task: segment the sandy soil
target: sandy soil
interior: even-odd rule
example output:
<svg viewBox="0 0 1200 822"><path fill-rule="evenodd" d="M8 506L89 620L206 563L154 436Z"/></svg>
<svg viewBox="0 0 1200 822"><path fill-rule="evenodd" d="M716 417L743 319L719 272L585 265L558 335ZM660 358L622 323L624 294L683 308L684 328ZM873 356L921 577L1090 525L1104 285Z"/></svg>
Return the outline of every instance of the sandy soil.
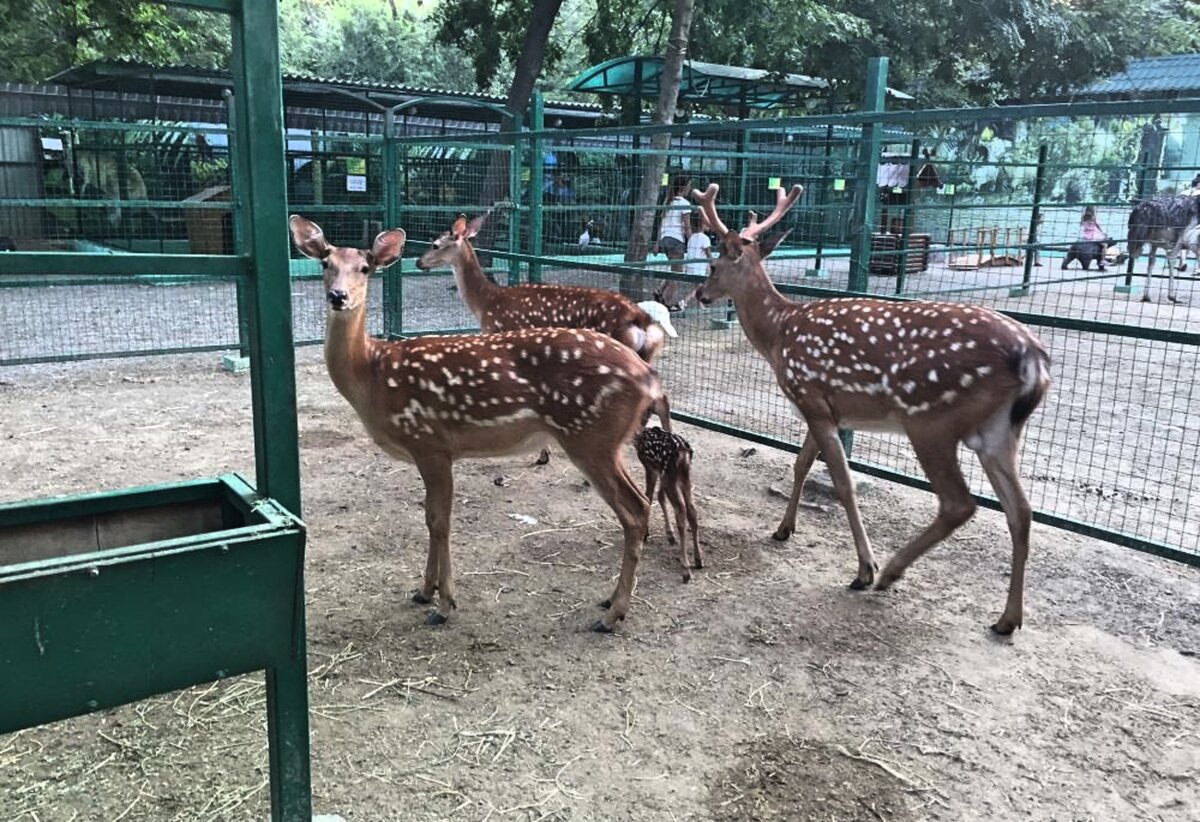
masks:
<svg viewBox="0 0 1200 822"><path fill-rule="evenodd" d="M616 520L563 458L534 469L525 458L465 462L458 466L453 540L461 607L449 625L431 629L406 598L423 569L425 530L418 476L375 449L327 380L316 349L299 352L298 391L306 517L310 530L307 581L315 807L354 820L997 820L1194 819L1200 798L1200 575L1193 569L1051 529L1035 527L1024 631L1000 641L985 630L1003 606L1010 543L1000 515L984 511L887 593L851 593L854 553L840 508L814 488L791 542L771 541L790 476L791 455L685 426L696 450L695 485L708 566L684 585L657 512L631 616L616 636L586 633L618 568ZM266 813L266 757L261 677L248 676L0 738L0 820L260 820ZM247 378L221 373L212 355L6 370L0 374L0 501L253 469ZM933 515L934 499L923 493L876 481L861 500L867 528L883 558Z"/></svg>

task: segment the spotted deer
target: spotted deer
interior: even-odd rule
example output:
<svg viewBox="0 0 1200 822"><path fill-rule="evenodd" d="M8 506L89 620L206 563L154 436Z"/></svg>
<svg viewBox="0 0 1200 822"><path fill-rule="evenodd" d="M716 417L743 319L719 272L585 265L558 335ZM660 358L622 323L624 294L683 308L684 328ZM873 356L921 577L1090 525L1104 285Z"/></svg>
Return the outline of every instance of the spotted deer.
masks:
<svg viewBox="0 0 1200 822"><path fill-rule="evenodd" d="M428 615L428 624L443 624L457 606L449 545L453 492L452 464L460 458L501 456L556 441L615 513L625 534L621 570L613 595L602 603L607 610L591 629L610 632L627 613L649 517L649 503L628 472L621 453L660 393L658 377L632 350L597 332L583 329L533 329L486 335L427 337L391 342L369 337L365 327L368 278L376 271L397 262L406 237L400 228L380 233L369 250L332 246L316 224L300 216L291 216L290 229L295 248L322 264L328 307L324 352L332 383L356 411L370 437L390 456L415 464L424 484L429 547L423 585L411 598L425 605L438 593L437 609Z"/></svg>
<svg viewBox="0 0 1200 822"><path fill-rule="evenodd" d="M659 427L645 427L636 433L633 441L638 458L646 472L647 484L645 493L653 508L656 484L658 488L658 500L663 512L668 542L671 546L678 542L684 582L690 582L692 564L687 543L687 534L690 527L694 568L704 568L704 557L698 541L698 520L692 492L691 469L694 452L688 441L683 437ZM673 532L668 511L668 500L675 515L675 526L678 536Z"/></svg>
<svg viewBox="0 0 1200 822"><path fill-rule="evenodd" d="M775 538L783 541L793 533L802 485L818 453L823 455L849 522L858 554L858 571L850 587L886 589L900 577L914 560L966 522L977 508L958 463L959 442L976 452L1006 515L1013 545L1010 584L1004 611L992 629L1006 635L1022 625L1024 579L1032 513L1017 473L1018 451L1022 427L1050 388L1049 358L1041 342L1025 326L986 308L941 302L897 302L855 297L796 303L782 296L771 283L762 264L784 235L767 238L761 235L784 216L803 190L797 185L787 195L779 188L775 209L766 219L737 232L725 228L716 211L717 184L710 184L706 191L693 193L720 238L718 255L696 297L704 302L726 297L733 299L742 328L755 349L770 363L781 390L807 424L807 434L794 466L794 486ZM838 428L896 431L906 434L940 504L936 520L897 551L880 574L861 520L845 454L838 436Z"/></svg>
<svg viewBox="0 0 1200 822"><path fill-rule="evenodd" d="M454 221L449 230L435 239L415 264L422 270L448 267L452 269L458 291L470 312L477 318L484 334L521 329L559 327L592 329L619 340L649 364L659 354L665 341L666 332L646 311L622 295L598 288L537 284L501 286L488 279L481 268L470 240L477 235L487 215L482 215L469 222L462 215ZM666 429L670 431L669 404L664 394L657 402L656 409ZM538 461L543 464L549 457L544 450Z"/></svg>

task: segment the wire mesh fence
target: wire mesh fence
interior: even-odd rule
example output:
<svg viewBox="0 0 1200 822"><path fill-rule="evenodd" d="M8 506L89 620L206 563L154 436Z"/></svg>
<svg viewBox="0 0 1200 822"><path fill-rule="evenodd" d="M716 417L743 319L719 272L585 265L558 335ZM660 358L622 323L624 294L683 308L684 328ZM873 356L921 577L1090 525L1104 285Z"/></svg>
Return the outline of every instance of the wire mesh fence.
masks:
<svg viewBox="0 0 1200 822"><path fill-rule="evenodd" d="M705 276L707 255L695 248L669 259L659 238L672 211L691 221L691 206L671 205L667 190L678 176L699 188L716 181L723 220L735 227L772 208L775 188L799 182L806 190L779 227L790 232L766 265L777 287L799 301L861 291L895 299L932 298L988 305L1026 322L1042 335L1054 359L1055 388L1025 435L1022 475L1041 519L1193 562L1200 562L1200 508L1193 504L1197 433L1188 423L1200 335L1200 311L1166 300L1162 260L1147 292L1147 255L1129 258L1128 227L1135 202L1173 194L1184 223L1149 227L1174 231L1181 244L1194 218L1188 194L1200 168L1200 100L965 111L913 111L673 126L652 207L638 204L643 175L661 152L650 145L655 129L534 130L517 133L452 132L412 136L288 133L288 206L320 223L333 244L366 246L380 228L398 224L408 231L410 256L373 283L370 331L383 335L443 333L477 328L446 271L418 272L411 260L459 214L490 214L475 244L497 281L585 284L646 298L672 280L682 298ZM238 249L238 198L227 182L229 131L166 125L6 121L0 124L0 233L22 248L230 254ZM239 346L239 279L147 277L29 279L0 276L0 289L38 288L39 312L27 312L17 300L0 301L0 364ZM680 333L658 362L676 409L687 418L745 437L795 448L804 433L766 366L735 325L731 305L689 306L674 322ZM318 266L297 258L293 262L293 318L297 342L317 342L323 333L324 305ZM921 475L906 443L891 436L859 433L853 454L860 467L910 481ZM628 262L635 215L651 211L646 260ZM1177 297L1186 301L1195 289L1194 260L1185 255L1186 270L1175 270ZM974 460L963 459L969 482L979 494L988 489Z"/></svg>

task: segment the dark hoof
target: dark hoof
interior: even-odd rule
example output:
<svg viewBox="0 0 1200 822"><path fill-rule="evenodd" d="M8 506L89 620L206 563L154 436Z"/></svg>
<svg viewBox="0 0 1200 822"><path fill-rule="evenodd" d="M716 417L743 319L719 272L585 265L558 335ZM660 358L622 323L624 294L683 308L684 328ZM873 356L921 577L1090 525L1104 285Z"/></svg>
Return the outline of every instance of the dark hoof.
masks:
<svg viewBox="0 0 1200 822"><path fill-rule="evenodd" d="M857 578L855 578L849 585L850 590L865 590L870 588L872 583L870 582L865 582Z"/></svg>
<svg viewBox="0 0 1200 822"><path fill-rule="evenodd" d="M603 621L597 620L589 626L589 631L597 633L612 633L613 629L604 625Z"/></svg>
<svg viewBox="0 0 1200 822"><path fill-rule="evenodd" d="M1152 302L1151 297L1147 294L1142 297L1141 301L1145 303L1149 303Z"/></svg>
<svg viewBox="0 0 1200 822"><path fill-rule="evenodd" d="M1002 620L991 626L991 631L998 636L1009 636L1013 633L1015 629L1021 627L1019 623L1015 624Z"/></svg>
<svg viewBox="0 0 1200 822"><path fill-rule="evenodd" d="M780 527L772 536L773 539L780 542L788 540L793 533L793 529L784 528Z"/></svg>
<svg viewBox="0 0 1200 822"><path fill-rule="evenodd" d="M550 460L550 456L547 451L543 451L535 461L533 464L536 466L540 466L548 464Z"/></svg>
<svg viewBox="0 0 1200 822"><path fill-rule="evenodd" d="M685 584L690 582L692 577L690 570L685 568L685 569L682 575L682 580Z"/></svg>
<svg viewBox="0 0 1200 822"><path fill-rule="evenodd" d="M432 602L432 597L425 595L422 591L418 589L411 594L411 601L417 604L428 604Z"/></svg>
<svg viewBox="0 0 1200 822"><path fill-rule="evenodd" d="M432 611L427 616L425 622L427 625L434 626L444 625L448 620L446 616L437 611Z"/></svg>
<svg viewBox="0 0 1200 822"><path fill-rule="evenodd" d="M610 598L607 598L599 603L599 607L606 610L612 607L612 602Z"/></svg>

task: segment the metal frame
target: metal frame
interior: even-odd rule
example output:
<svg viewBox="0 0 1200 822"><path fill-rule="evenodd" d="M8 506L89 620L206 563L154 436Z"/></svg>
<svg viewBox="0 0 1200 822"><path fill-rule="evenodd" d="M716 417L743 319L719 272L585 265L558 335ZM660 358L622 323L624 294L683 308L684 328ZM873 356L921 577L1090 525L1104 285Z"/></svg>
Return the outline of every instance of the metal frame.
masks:
<svg viewBox="0 0 1200 822"><path fill-rule="evenodd" d="M16 252L0 255L0 274L140 275L145 274L234 277L243 282L251 373L257 489L238 488L258 512L274 508L285 520L289 550L281 555L267 546L241 554L249 561L267 560L257 584L283 593L272 598L276 631L263 641L277 650L266 654L246 654L235 671L218 670L207 657L220 656L221 645L182 648L173 674L146 678L150 684L141 688L115 687L111 698L58 702L39 712L33 705L23 713L31 719L5 722L4 731L39 721L81 713L234 672L266 669L266 679L272 820L298 822L311 819L311 803L303 575L304 528L298 517L301 506L288 257L283 115L276 0L158 0L165 4L229 14L232 29L233 97L232 139L236 196L233 207L241 244L236 255L227 257L151 254L108 255ZM65 517L95 505L132 505L146 497L145 491L109 493L53 503L56 516ZM55 571L55 562L27 574L8 569L0 578L7 600L29 588L30 580ZM56 674L69 680L41 684L48 696L97 677L97 672L67 665ZM154 578L132 565L129 575L117 575L120 586L102 589L135 601L134 592ZM46 511L47 502L34 502L0 508L0 526ZM172 549L170 545L157 545L136 555L161 567ZM15 637L0 646L0 667L20 656ZM273 578L272 558L287 555L290 561L286 579ZM219 544L229 550L237 538L221 533ZM112 654L139 641L112 642ZM45 592L21 600L31 608ZM96 602L93 592L74 602ZM158 488L157 496L176 492ZM3 702L3 714L15 707ZM252 624L240 628L254 634Z"/></svg>

